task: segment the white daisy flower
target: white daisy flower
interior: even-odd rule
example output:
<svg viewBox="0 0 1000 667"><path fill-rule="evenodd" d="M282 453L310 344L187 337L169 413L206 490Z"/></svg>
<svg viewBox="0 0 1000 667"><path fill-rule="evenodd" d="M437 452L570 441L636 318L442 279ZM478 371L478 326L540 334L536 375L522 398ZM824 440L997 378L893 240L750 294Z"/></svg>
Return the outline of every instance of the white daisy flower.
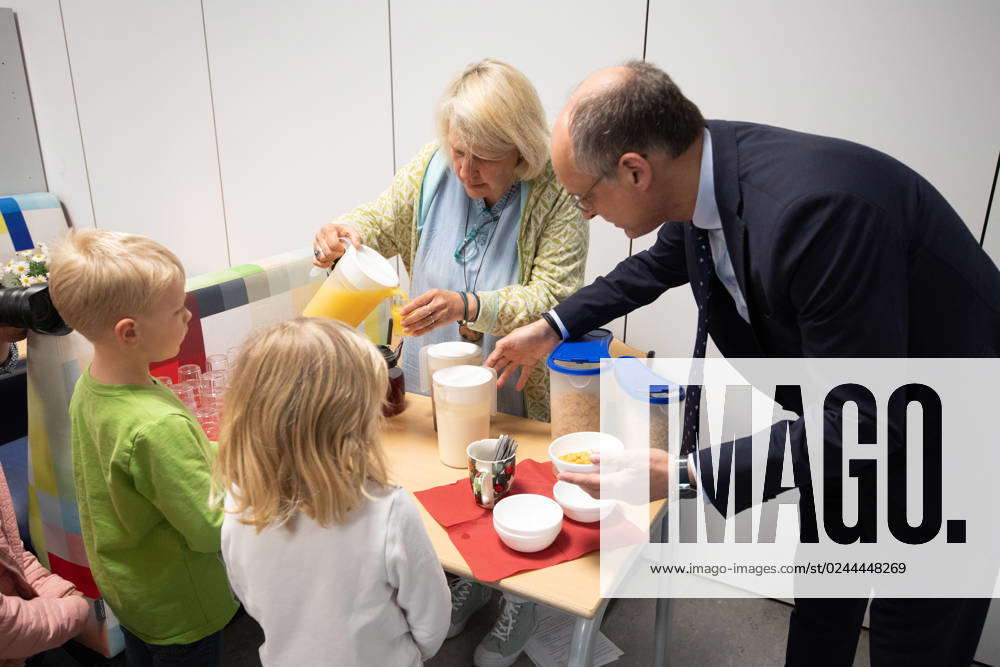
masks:
<svg viewBox="0 0 1000 667"><path fill-rule="evenodd" d="M13 266L13 270L18 273L22 274L26 273L29 269L29 263L22 261L16 262Z"/></svg>
<svg viewBox="0 0 1000 667"><path fill-rule="evenodd" d="M31 286L31 278L27 276L21 274L20 279L21 284L23 287L27 287Z"/></svg>
<svg viewBox="0 0 1000 667"><path fill-rule="evenodd" d="M17 254L22 257L26 257L25 258L29 257L34 253L33 249L29 250L19 251Z"/></svg>
<svg viewBox="0 0 1000 667"><path fill-rule="evenodd" d="M43 262L47 259L44 255L40 254L34 254L36 255L32 255L31 260L33 262Z"/></svg>

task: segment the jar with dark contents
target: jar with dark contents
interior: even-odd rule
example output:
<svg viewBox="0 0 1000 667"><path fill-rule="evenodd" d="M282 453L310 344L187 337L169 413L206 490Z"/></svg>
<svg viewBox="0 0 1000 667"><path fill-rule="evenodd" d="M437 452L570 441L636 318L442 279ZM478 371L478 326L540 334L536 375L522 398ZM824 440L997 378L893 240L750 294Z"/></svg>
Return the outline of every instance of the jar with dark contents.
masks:
<svg viewBox="0 0 1000 667"><path fill-rule="evenodd" d="M387 363L389 384L385 403L383 407L383 416L390 417L397 415L405 409L405 380L403 370L397 366L399 355L390 347L386 345L379 345L378 348Z"/></svg>

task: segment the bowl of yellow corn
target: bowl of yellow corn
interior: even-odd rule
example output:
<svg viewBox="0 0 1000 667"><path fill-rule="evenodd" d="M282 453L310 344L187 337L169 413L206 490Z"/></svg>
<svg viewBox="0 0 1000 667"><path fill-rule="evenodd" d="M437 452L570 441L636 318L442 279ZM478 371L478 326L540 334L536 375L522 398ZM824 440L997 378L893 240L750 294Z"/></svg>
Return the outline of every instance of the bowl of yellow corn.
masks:
<svg viewBox="0 0 1000 667"><path fill-rule="evenodd" d="M605 455L624 451L624 445L619 439L605 433L584 431L566 434L552 441L549 447L549 456L558 471L582 473L594 472L598 471L598 466L594 464L591 457L596 453Z"/></svg>

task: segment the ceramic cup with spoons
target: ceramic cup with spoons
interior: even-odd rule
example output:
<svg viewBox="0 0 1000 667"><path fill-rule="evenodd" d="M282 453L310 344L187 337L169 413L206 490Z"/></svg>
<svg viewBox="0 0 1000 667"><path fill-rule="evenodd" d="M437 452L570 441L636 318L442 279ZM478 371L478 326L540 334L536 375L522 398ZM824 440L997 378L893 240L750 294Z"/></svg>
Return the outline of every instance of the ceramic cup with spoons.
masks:
<svg viewBox="0 0 1000 667"><path fill-rule="evenodd" d="M516 451L512 452L501 460L496 460L499 438L477 440L468 445L467 450L470 481L476 504L489 510L510 491L514 477L516 456Z"/></svg>

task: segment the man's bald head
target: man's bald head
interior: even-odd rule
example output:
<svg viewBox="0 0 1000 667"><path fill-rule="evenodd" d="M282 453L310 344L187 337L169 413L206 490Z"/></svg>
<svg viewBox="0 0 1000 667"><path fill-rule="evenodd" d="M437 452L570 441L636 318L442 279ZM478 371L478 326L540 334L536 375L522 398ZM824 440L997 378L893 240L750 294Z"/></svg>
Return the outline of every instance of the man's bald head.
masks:
<svg viewBox="0 0 1000 667"><path fill-rule="evenodd" d="M629 67L622 65L603 68L594 72L583 80L570 96L570 104L589 95L599 94L622 82L631 72Z"/></svg>
<svg viewBox="0 0 1000 667"><path fill-rule="evenodd" d="M574 168L595 176L609 177L615 171L619 157L630 152L645 154L655 151L662 151L674 158L686 151L702 133L704 120L696 105L686 98L667 74L654 65L640 61L631 61L622 66L605 68L588 76L573 93L558 118L553 131L553 159L559 153L571 158Z"/></svg>

